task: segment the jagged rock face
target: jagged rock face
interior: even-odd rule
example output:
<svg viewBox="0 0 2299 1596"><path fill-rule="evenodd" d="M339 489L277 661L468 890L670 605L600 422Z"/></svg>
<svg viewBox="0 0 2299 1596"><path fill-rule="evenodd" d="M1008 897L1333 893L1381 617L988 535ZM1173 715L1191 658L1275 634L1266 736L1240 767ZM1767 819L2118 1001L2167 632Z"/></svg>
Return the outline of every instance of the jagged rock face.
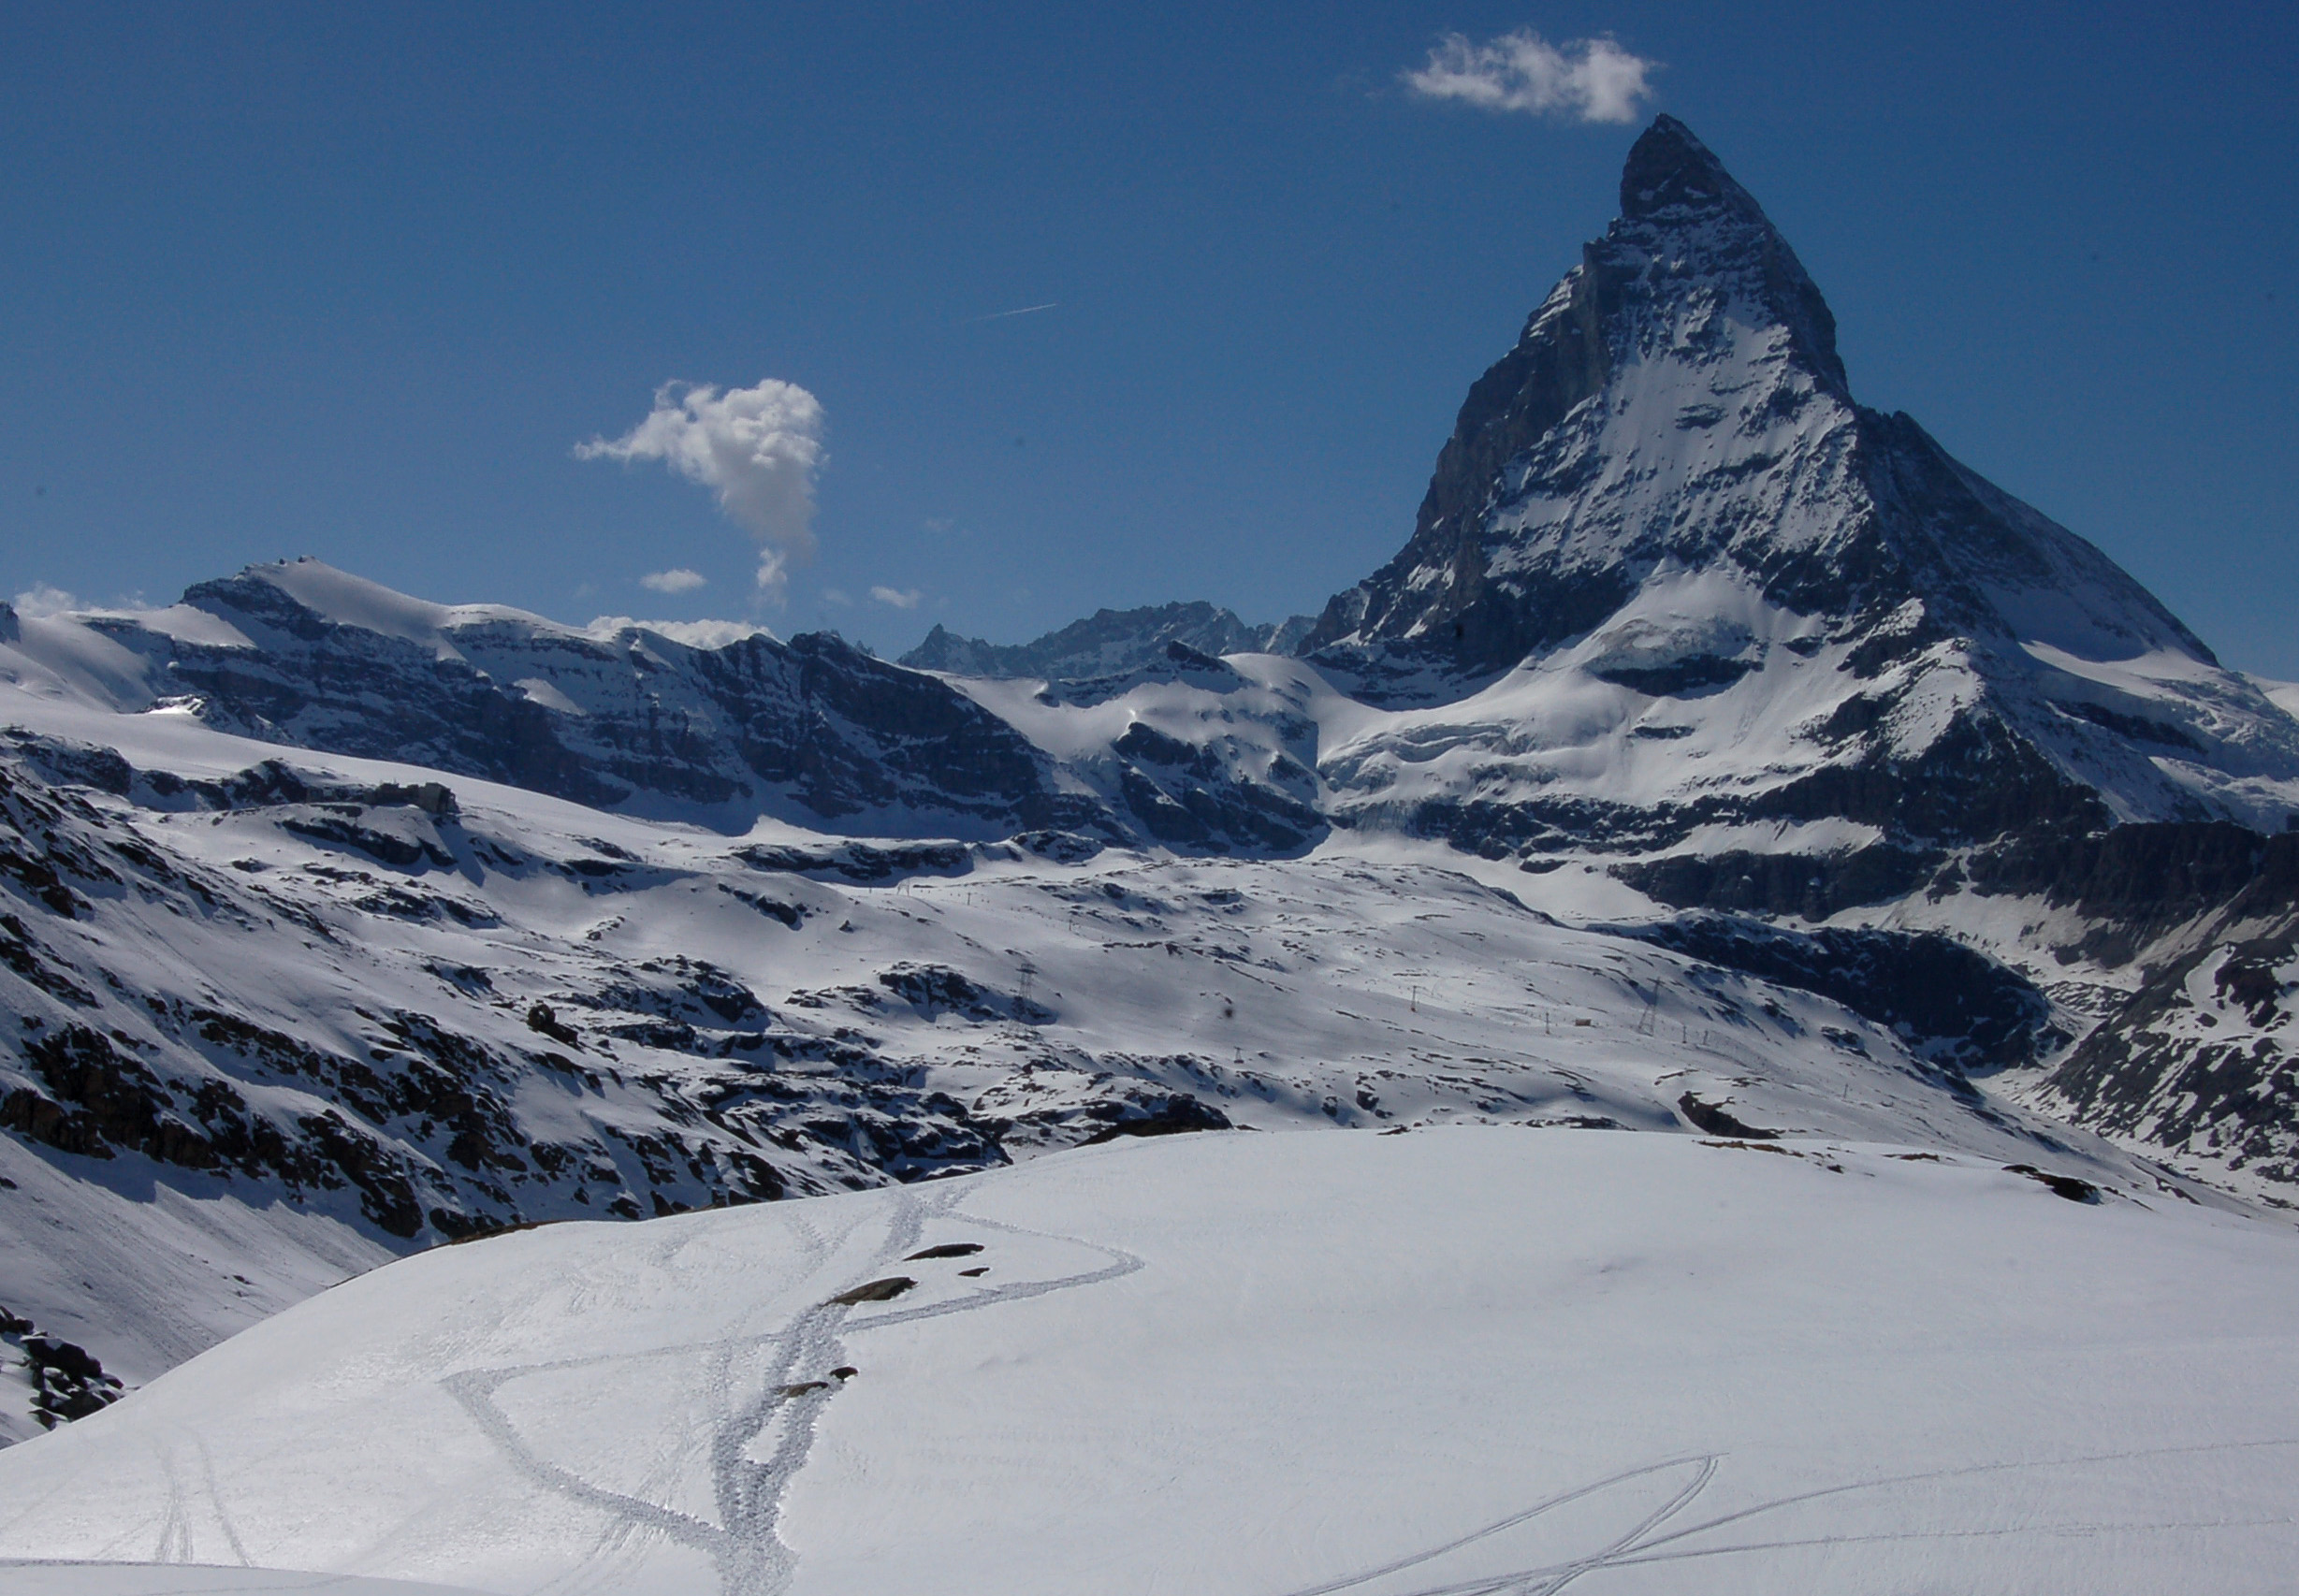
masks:
<svg viewBox="0 0 2299 1596"><path fill-rule="evenodd" d="M569 1201L631 1216L699 1202L758 1199L825 1182L785 1157L786 1173L758 1155L763 1140L662 1078L628 1082L567 1034L554 1039L488 1013L505 1007L482 970L443 967L427 981L438 994L389 1000L382 969L308 892L325 882L350 914L418 924L433 920L487 938L501 920L485 903L435 878L485 859L510 869L504 850L466 836L445 790L314 790L281 767L228 784L190 784L122 771L117 795L170 813L248 821L313 849L304 881L268 883L256 861L236 875L154 848L124 810L90 802L97 789L51 786L28 763L0 767L0 870L40 892L42 918L0 915L0 965L21 984L6 999L17 1023L0 1058L0 1124L44 1146L100 1162L130 1156L345 1211L389 1238L456 1237L516 1222L535 1204ZM673 959L586 983L584 1019L611 1012L624 1027L677 1028L678 1051L724 1058L741 1074L750 1052L774 1056L770 1015L710 966ZM327 947L365 999L332 1016L265 1013L262 996L304 947ZM572 1141L543 1135L515 1103L539 1072L621 1108ZM141 942L129 905L196 916L204 935L180 936L165 954L181 971L161 988L121 977ZM980 1135L958 1137L945 1155L977 1166L999 1156ZM914 1141L935 1115L911 1111L908 1093L886 1121ZM600 880L626 866L608 858L576 878Z"/></svg>
<svg viewBox="0 0 2299 1596"><path fill-rule="evenodd" d="M2238 1177L2252 1195L2277 1206L2292 1207L2292 1188L2299 1182L2299 917L2291 917L2271 934L2201 948L2156 971L2141 991L2050 1072L2046 1101L2068 1117L2129 1143L2147 1147L2177 1168Z"/></svg>
<svg viewBox="0 0 2299 1596"><path fill-rule="evenodd" d="M1118 676L1156 663L1172 644L1209 657L1242 652L1290 652L1313 623L1302 616L1274 625L1248 625L1230 611L1200 601L1119 611L1107 609L1024 645L1001 646L958 636L938 624L918 646L901 658L900 663L917 669L994 679L1034 678L1055 683Z"/></svg>
<svg viewBox="0 0 2299 1596"><path fill-rule="evenodd" d="M2174 1165L2230 1176L2268 1203L2289 1208L2299 1175L2299 835L2268 839L2193 834L2152 839L2151 854L2178 850L2162 880L2162 897L2174 904L2241 884L2219 904L2157 940L2141 987L2050 1071L2039 1098L2054 1110L2128 1142L2156 1149ZM2083 878L2103 895L2130 886L2131 849L2120 859L2093 857Z"/></svg>
<svg viewBox="0 0 2299 1596"><path fill-rule="evenodd" d="M42 1334L35 1323L0 1304L0 1447L100 1411L125 1394L123 1381L104 1370L101 1360L80 1346L57 1336ZM8 1401L11 1385L17 1387L21 1412L9 1412L19 1404Z"/></svg>
<svg viewBox="0 0 2299 1596"><path fill-rule="evenodd" d="M335 1218L395 1251L548 1217L627 1217L866 1185L1004 1164L1006 1136L1042 1149L1199 1111L1182 1090L1039 1039L1058 1015L1040 1002L941 965L898 960L856 987L794 992L772 1008L745 979L690 952L614 947L614 932L643 905L693 905L752 959L853 914L845 886L968 872L988 860L1091 860L1099 845L1068 834L1026 834L1011 845L737 845L705 869L646 859L600 837L542 839L467 818L444 784L329 784L274 762L217 781L137 769L115 753L16 733L0 762L0 1130L82 1167ZM946 1040L945 1018L963 1023L971 1074L926 1079ZM969 1079L1001 1086L978 1110L950 1094ZM561 917L591 924L586 937L536 929ZM889 1050L890 1032L923 1044Z"/></svg>

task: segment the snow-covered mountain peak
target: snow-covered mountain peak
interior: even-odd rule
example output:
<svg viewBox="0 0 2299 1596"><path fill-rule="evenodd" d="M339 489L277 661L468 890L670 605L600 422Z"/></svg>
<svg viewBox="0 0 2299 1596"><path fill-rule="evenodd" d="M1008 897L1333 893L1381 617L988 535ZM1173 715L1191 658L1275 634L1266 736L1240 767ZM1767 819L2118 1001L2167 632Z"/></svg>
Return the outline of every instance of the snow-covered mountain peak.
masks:
<svg viewBox="0 0 2299 1596"><path fill-rule="evenodd" d="M1643 298L1657 306L1718 305L1717 289L1725 289L1726 313L1751 330L1776 329L1788 333L1797 361L1839 389L1845 379L1836 350L1834 320L1818 290L1754 197L1727 172L1721 162L1681 122L1662 114L1632 147L1621 181L1621 214L1603 239L1588 247L1582 270L1594 279L1600 301Z"/></svg>
<svg viewBox="0 0 2299 1596"><path fill-rule="evenodd" d="M1388 567L1334 600L1301 647L1363 667L1374 690L1441 663L1463 691L1606 625L1644 584L1685 570L1725 569L1753 579L1769 602L1833 635L1897 639L1902 655L1958 637L2021 668L2027 643L2103 663L2171 654L2217 668L2210 651L2158 601L2094 547L1957 463L1909 416L1867 411L1853 401L1836 349L1834 319L1816 286L1756 201L1681 123L1663 115L1635 144L1622 178L1622 212L1532 315L1517 345L1473 385L1437 464L1411 541Z"/></svg>
<svg viewBox="0 0 2299 1596"><path fill-rule="evenodd" d="M415 598L309 558L248 566L236 575L195 585L184 593L182 606L212 614L245 633L269 630L310 643L331 628L347 628L416 645L442 659L462 659L450 635L459 627L495 621L539 632L573 633L573 630L523 611L492 605L450 606Z"/></svg>
<svg viewBox="0 0 2299 1596"><path fill-rule="evenodd" d="M1303 652L1409 653L1442 663L1467 684L1599 626L1662 563L1703 567L1723 558L1758 576L1799 613L1870 599L1867 590L1797 602L1847 566L1839 545L1874 529L1859 515L1862 417L1846 391L1831 313L1802 265L1755 201L1682 124L1664 116L1637 143L1622 177L1622 212L1533 313L1516 346L1473 384L1435 469L1406 549L1374 577L1334 599L1302 646ZM1370 661L1375 688L1402 662Z"/></svg>
<svg viewBox="0 0 2299 1596"><path fill-rule="evenodd" d="M1717 820L1851 819L1918 855L2039 826L2087 829L2113 820L2228 818L2274 830L2299 803L2299 727L2099 550L1956 461L1911 418L1859 407L1845 383L1827 305L1762 208L1682 123L1662 117L1638 139L1622 177L1622 212L1533 314L1516 346L1473 384L1437 463L1412 537L1387 567L1332 600L1300 651L1367 701L1437 713L1460 769L1433 792L1429 725L1394 749L1385 730L1324 756L1320 771L1353 808L1487 849L1579 847L1622 816L1621 833L1671 847L1690 834L1660 812ZM1579 727L1576 756L1559 753L1564 727Z"/></svg>

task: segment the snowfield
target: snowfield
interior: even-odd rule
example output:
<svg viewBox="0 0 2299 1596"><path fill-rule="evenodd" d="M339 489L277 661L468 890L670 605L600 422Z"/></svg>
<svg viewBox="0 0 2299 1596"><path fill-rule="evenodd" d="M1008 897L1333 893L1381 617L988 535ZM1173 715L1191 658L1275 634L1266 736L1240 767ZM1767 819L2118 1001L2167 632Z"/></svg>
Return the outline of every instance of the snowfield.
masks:
<svg viewBox="0 0 2299 1596"><path fill-rule="evenodd" d="M2129 1591L2283 1591L2299 1559L2299 1240L2283 1228L2170 1200L2073 1199L2038 1179L1972 1157L1808 1139L1777 1144L1506 1126L1316 1135L1212 1134L1086 1149L948 1182L625 1225L569 1224L428 1253L344 1284L243 1333L105 1413L0 1457L0 1556L258 1565L424 1581L500 1592L1198 1591L1210 1596L1433 1596L1433 1592Z"/></svg>
<svg viewBox="0 0 2299 1596"><path fill-rule="evenodd" d="M469 1591L435 1585L285 1571L183 1565L57 1563L0 1563L0 1588L14 1596L275 1596L279 1593L318 1593L322 1596L471 1596Z"/></svg>

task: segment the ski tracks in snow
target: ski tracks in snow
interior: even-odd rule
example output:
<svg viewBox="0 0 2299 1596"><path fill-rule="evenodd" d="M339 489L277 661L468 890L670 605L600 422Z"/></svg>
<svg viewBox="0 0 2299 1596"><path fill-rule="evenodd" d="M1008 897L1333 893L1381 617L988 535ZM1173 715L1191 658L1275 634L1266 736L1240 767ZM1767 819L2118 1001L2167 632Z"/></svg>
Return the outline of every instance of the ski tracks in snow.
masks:
<svg viewBox="0 0 2299 1596"><path fill-rule="evenodd" d="M1140 1257L1110 1246L1024 1228L962 1212L960 1191L924 1197L908 1189L895 1194L884 1234L866 1266L840 1284L821 1280L837 1247L800 1222L807 1247L808 1277L825 1299L761 1333L683 1346L466 1371L442 1383L512 1468L546 1491L607 1516L598 1559L554 1583L579 1589L638 1538L650 1532L706 1554L718 1570L722 1596L780 1596L796 1572L796 1555L780 1534L780 1515L791 1484L808 1462L823 1406L837 1387L822 1373L842 1363L845 1335L988 1308L1114 1280L1144 1267ZM504 1386L522 1378L678 1352L710 1357L712 1400L707 1449L716 1521L593 1482L540 1454L495 1398ZM930 1218L958 1219L969 1226L1085 1248L1112 1260L1100 1269L1055 1278L982 1287L961 1298L856 1317L859 1305L837 1301L837 1295L879 1277L913 1250ZM758 1388L747 1400L730 1403L725 1395L745 1385L745 1365Z"/></svg>
<svg viewBox="0 0 2299 1596"><path fill-rule="evenodd" d="M1944 1527L1735 1540L1724 1545L1688 1545L1686 1542L1775 1513L1823 1501L1955 1480L2220 1453L2299 1448L2299 1440L2271 1440L2155 1447L2053 1459L1977 1464L1862 1481L1770 1499L1689 1525L1668 1528L1718 1478L1725 1454L1683 1456L1633 1468L1544 1500L1534 1506L1420 1553L1355 1574L1288 1592L1286 1596L1340 1596L1346 1591L1383 1596L1555 1596L1584 1575L1603 1569L1732 1556L1915 1540L1956 1540L2004 1536L2186 1531L2299 1524L2299 1516L2250 1520L2175 1520L2125 1524L2041 1523L1957 1529ZM1497 1574L1467 1574L1425 1584L1381 1584L1573 1505L1664 1482L1682 1474L1683 1483L1624 1533L1584 1554Z"/></svg>

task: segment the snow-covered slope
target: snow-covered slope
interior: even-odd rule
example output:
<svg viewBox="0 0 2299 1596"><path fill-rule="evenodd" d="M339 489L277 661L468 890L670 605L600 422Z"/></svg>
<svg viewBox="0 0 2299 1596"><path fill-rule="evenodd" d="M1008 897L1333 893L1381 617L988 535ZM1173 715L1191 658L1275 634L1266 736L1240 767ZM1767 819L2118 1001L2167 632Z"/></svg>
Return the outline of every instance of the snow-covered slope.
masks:
<svg viewBox="0 0 2299 1596"><path fill-rule="evenodd" d="M441 1585L231 1566L101 1562L0 1561L0 1578L10 1596L291 1596L320 1591L327 1596L472 1596L469 1591Z"/></svg>
<svg viewBox="0 0 2299 1596"><path fill-rule="evenodd" d="M127 717L30 699L0 758L0 994L14 1022L0 1037L1 1305L135 1383L257 1315L383 1255L540 1219L642 1215L977 1169L1093 1139L1210 1128L1506 1123L1801 1132L1928 1142L2008 1162L2073 1146L2069 1133L1989 1101L1964 1069L2035 1059L2051 1041L2049 1009L2025 982L1966 954L1949 994L1826 977L1833 965L1955 956L1948 943L1743 948L1577 929L1537 910L1548 884L1527 878L1522 900L1428 857L1386 859L1335 849L1294 862L1196 860L1105 848L1071 834L1028 833L997 844L832 838L764 823L743 836L633 819L423 769L278 753L168 709ZM2076 1156L2106 1178L2155 1177L2096 1147ZM105 1238L75 1269L55 1269L60 1237Z"/></svg>
<svg viewBox="0 0 2299 1596"><path fill-rule="evenodd" d="M423 1255L349 1283L241 1336L101 1415L0 1456L0 1556L171 1559L390 1575L511 1593L1195 1592L1207 1596L1587 1591L2281 1592L2299 1556L2299 1241L2282 1227L2111 1192L2092 1201L1983 1159L1812 1139L1773 1144L1497 1127L1288 1137L1218 1135L1082 1151L944 1183L623 1226L562 1226Z"/></svg>

